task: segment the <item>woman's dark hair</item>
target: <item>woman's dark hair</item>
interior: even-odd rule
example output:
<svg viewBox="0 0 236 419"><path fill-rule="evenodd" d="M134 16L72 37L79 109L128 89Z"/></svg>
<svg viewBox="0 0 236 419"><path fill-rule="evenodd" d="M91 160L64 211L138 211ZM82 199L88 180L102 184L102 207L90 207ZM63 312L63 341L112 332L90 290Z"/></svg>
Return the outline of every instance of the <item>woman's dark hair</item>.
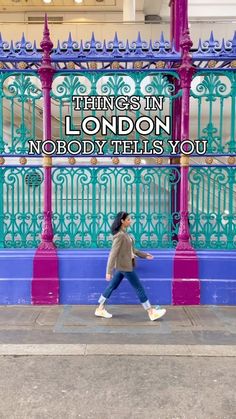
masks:
<svg viewBox="0 0 236 419"><path fill-rule="evenodd" d="M111 226L111 231L114 236L120 230L121 224L122 226L121 220L125 220L126 218L129 214L126 212L122 212L121 210L116 216Z"/></svg>

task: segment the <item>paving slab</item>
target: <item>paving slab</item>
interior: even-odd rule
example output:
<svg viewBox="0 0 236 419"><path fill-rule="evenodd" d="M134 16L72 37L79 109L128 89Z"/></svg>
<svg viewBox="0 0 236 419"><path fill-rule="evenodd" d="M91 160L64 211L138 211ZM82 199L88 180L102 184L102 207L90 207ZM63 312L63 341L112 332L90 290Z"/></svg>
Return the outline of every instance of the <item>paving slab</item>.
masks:
<svg viewBox="0 0 236 419"><path fill-rule="evenodd" d="M110 305L109 309L113 314L113 319L98 318L94 316L95 306L63 305L59 306L0 306L0 344L76 344L95 345L99 344L108 345L197 345L221 345L236 346L236 307L228 306L166 306L167 312L163 318L155 322L151 322L145 312L140 305Z"/></svg>
<svg viewBox="0 0 236 419"><path fill-rule="evenodd" d="M37 318L40 314L43 308L39 307L23 306L4 306L6 307L1 306L0 309L0 328L10 327L15 326L13 327L24 326L29 326L33 327L35 323Z"/></svg>
<svg viewBox="0 0 236 419"><path fill-rule="evenodd" d="M36 320L36 326L42 327L47 326L51 326L55 325L56 322L60 313L63 311L63 306L58 306L56 307L43 307L43 309L41 310L39 315Z"/></svg>

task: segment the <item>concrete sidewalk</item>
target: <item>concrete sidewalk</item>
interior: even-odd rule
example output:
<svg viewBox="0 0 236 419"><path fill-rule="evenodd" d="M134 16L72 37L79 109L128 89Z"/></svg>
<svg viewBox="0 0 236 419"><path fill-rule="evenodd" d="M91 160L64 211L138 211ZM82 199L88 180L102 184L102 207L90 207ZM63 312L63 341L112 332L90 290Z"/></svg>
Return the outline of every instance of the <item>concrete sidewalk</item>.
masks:
<svg viewBox="0 0 236 419"><path fill-rule="evenodd" d="M230 306L166 306L167 314L161 319L155 322L150 322L145 312L140 305L131 305L109 306L109 311L113 313L113 319L98 318L94 316L95 306L27 306L0 306L0 355L153 355L200 356L236 356L236 307Z"/></svg>

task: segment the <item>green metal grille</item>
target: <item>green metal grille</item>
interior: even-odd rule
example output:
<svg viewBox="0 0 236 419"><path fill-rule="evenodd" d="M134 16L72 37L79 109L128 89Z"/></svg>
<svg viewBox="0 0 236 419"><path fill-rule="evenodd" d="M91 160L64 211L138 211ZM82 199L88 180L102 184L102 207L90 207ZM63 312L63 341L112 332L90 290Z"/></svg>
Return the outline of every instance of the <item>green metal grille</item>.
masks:
<svg viewBox="0 0 236 419"><path fill-rule="evenodd" d="M170 207L171 201L171 195L177 197L177 187L180 177L177 169L163 168L83 168L58 168L53 170L53 181L54 199L53 216L56 245L60 247L110 247L111 241L110 226L116 213L123 210L129 212L133 221L131 232L135 238L137 247L171 247L175 245L172 239L177 227L174 223L174 218L178 219L178 211L171 213Z"/></svg>
<svg viewBox="0 0 236 419"><path fill-rule="evenodd" d="M236 72L224 71L216 73L212 72L197 72L192 82L191 99L190 132L190 137L194 139L208 140L208 153L236 153L236 141L235 137L236 131Z"/></svg>
<svg viewBox="0 0 236 419"><path fill-rule="evenodd" d="M43 128L36 125L39 118L39 112L43 106L40 103L42 99L42 94L38 77L34 74L14 73L0 73L0 153L11 154L21 154L28 152L28 140L39 138Z"/></svg>
<svg viewBox="0 0 236 419"><path fill-rule="evenodd" d="M194 247L199 248L223 248L232 249L236 247L236 167L199 167L197 168L190 168L189 174L190 192L190 204L189 208L191 237Z"/></svg>
<svg viewBox="0 0 236 419"><path fill-rule="evenodd" d="M179 168L170 167L98 167L56 167L52 168L53 192L53 220L55 236L55 242L58 247L75 248L94 248L109 247L111 243L110 226L116 213L122 209L129 212L133 221L132 231L137 247L149 247L170 248L176 245L175 237L178 231L177 190L180 180ZM179 77L174 73L134 72L104 73L93 71L57 73L54 79L52 94L52 103L53 137L68 140L74 137L65 137L64 122L65 115L72 115L72 127L77 127L85 116L90 115L99 116L95 111L74 111L72 99L73 95L138 95L142 98L146 95L164 95L164 111L146 111L142 108L138 111L118 111L101 113L109 119L110 115L127 115L136 118L142 115L152 116L156 115L163 119L166 114L172 116L172 102L182 93L175 94L174 80ZM236 240L235 177L235 167L200 167L190 167L189 178L190 192L189 203L191 240L195 248L217 248L234 249ZM235 71L224 71L216 72L212 71L197 72L192 83L191 97L190 138L207 139L209 153L235 154L236 112L235 108L236 80ZM35 247L39 244L42 227L43 169L21 166L17 167L0 167L0 247L19 248ZM28 139L42 139L42 92L37 74L13 73L0 73L0 152L7 155L28 153ZM160 137L165 143L171 136L162 133ZM108 142L115 136L110 134L105 137ZM151 134L145 137L152 141L155 137ZM133 138L141 139L134 134Z"/></svg>
<svg viewBox="0 0 236 419"><path fill-rule="evenodd" d="M5 167L0 169L0 247L8 247L12 248L19 247L23 248L32 247L36 247L40 242L40 236L42 228L42 193L43 171L40 169L22 167L16 168L9 168Z"/></svg>
<svg viewBox="0 0 236 419"><path fill-rule="evenodd" d="M177 97L181 95L181 91L175 94L175 88L173 80L178 78L177 74L173 72L167 74L163 73L144 72L122 73L122 72L111 74L102 73L90 71L91 72L71 73L67 75L62 73L57 74L54 79L51 96L57 108L58 130L53 134L58 138L68 141L74 139L78 140L78 136L65 136L65 115L71 115L71 125L72 129L77 129L80 124L81 120L88 116L96 116L99 118L103 116L109 120L111 115L120 116L122 115L132 117L136 119L144 115L150 117L158 116L162 121L166 115L172 116L172 102ZM140 97L141 108L137 111L127 110L113 110L101 111L89 110L87 111L82 109L78 111L74 110L73 96L79 95L102 96L116 96L123 95L128 96L135 95ZM145 102L144 97L148 95L163 96L163 110L159 110L152 111L144 109ZM163 144L167 153L170 149L167 140L172 137L162 130L158 139L163 140ZM110 140L117 139L117 135L109 133L101 138L107 140L107 147L103 148L106 153L111 152L109 144ZM145 135L145 139L148 139L150 144L153 140L157 138L153 132L148 135ZM131 138L141 141L144 137L134 132ZM82 132L79 139L82 140L89 137ZM119 135L118 140L127 139L127 136ZM96 135L92 135L89 139L98 139Z"/></svg>

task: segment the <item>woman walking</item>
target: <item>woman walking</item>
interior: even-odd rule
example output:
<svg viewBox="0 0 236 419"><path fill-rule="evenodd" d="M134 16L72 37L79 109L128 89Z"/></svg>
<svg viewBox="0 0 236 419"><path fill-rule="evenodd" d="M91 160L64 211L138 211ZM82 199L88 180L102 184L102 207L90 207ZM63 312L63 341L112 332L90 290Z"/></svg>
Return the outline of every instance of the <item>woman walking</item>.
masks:
<svg viewBox="0 0 236 419"><path fill-rule="evenodd" d="M159 307L153 308L150 303L147 297L144 289L137 274L134 269L135 265L135 256L151 260L154 258L151 254L139 251L133 247L133 240L125 230L130 226L131 222L128 212L119 212L116 217L111 227L113 238L112 248L109 255L106 272L106 280L110 281L108 286L98 300L99 305L95 312L95 316L108 318L112 318L112 314L108 313L105 307L105 303L112 293L119 285L124 277L126 277L135 290L145 310L146 310L151 321L154 321L162 317L166 312L166 310ZM112 276L114 267L116 271L112 279Z"/></svg>

